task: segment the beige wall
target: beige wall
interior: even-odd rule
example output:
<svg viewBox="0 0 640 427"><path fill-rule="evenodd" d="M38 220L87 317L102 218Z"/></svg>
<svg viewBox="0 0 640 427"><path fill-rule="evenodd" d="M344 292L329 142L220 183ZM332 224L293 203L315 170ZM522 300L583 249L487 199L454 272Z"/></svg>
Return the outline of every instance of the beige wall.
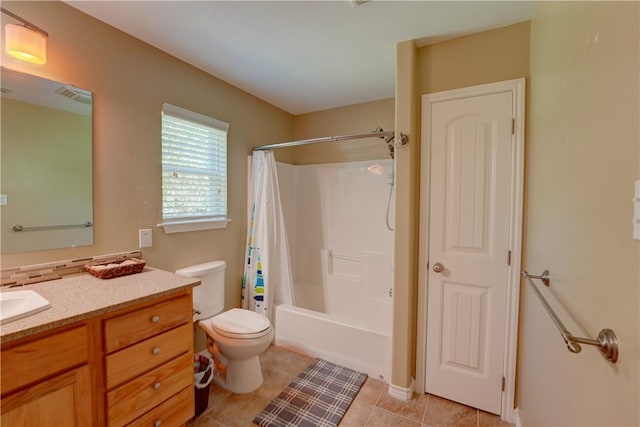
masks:
<svg viewBox="0 0 640 427"><path fill-rule="evenodd" d="M524 426L639 426L640 378L639 364L640 242L632 239L633 193L634 180L640 179L640 91L639 40L640 6L638 2L617 3L605 2L544 2L539 4L531 23L531 93L527 164L527 232L525 267L536 274L548 267L552 276L550 292L564 304L578 322L571 321L568 312L559 312L573 334L595 336L603 328L613 328L620 341L620 358L615 366L603 359L595 348L584 346L580 354L569 353L551 321L527 285L522 295L518 385L520 416Z"/></svg>
<svg viewBox="0 0 640 427"><path fill-rule="evenodd" d="M529 22L520 23L447 41L419 48L418 65L419 69L418 88L420 94L430 93L529 76Z"/></svg>
<svg viewBox="0 0 640 427"><path fill-rule="evenodd" d="M139 228L153 229L153 247L142 251L150 265L168 270L213 259L224 259L228 262L226 307L239 305L240 288L245 244L246 178L246 156L251 153L250 147L293 139L293 116L272 106L177 59L82 13L61 2L2 2L4 7L48 31L48 64L37 66L18 61L2 53L3 66L19 71L73 84L92 91L94 95L94 193L95 245L87 247L33 252L2 256L2 267L29 264L137 249ZM163 101L229 122L231 126L228 140L229 216L233 220L226 229L165 235L156 225L161 221L161 108ZM3 13L2 24L10 21Z"/></svg>
<svg viewBox="0 0 640 427"><path fill-rule="evenodd" d="M294 136L296 140L341 135L365 133L375 130L379 127L387 131L394 131L394 120L395 102L393 98L337 108L296 116L294 120ZM315 164L388 158L388 153L386 145L383 140L372 138L300 146L293 149L294 164Z"/></svg>
<svg viewBox="0 0 640 427"><path fill-rule="evenodd" d="M396 209L394 227L394 316L393 320L391 384L405 390L398 390L398 397L410 387L415 370L415 355L417 299L418 228L419 212L418 208L420 145L418 129L419 116L417 88L418 70L418 51L413 41L405 41L397 45L396 62L396 135L403 133L408 136L408 143L405 147L397 149L395 168L395 203Z"/></svg>

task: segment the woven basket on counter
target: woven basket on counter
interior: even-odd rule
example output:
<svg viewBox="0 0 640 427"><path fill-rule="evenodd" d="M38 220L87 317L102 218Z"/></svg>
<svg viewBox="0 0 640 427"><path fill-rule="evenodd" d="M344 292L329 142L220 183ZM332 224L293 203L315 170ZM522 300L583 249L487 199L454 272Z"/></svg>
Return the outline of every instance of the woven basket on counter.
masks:
<svg viewBox="0 0 640 427"><path fill-rule="evenodd" d="M85 265L85 270L94 276L103 279L108 279L142 272L145 266L146 261L135 258L130 258L125 260L107 263L89 264Z"/></svg>

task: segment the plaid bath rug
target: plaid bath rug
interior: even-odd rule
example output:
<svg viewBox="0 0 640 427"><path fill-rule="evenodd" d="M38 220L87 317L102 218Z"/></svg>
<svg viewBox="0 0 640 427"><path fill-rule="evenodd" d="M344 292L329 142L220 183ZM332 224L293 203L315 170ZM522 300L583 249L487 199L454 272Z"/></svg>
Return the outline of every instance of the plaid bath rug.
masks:
<svg viewBox="0 0 640 427"><path fill-rule="evenodd" d="M254 419L254 423L264 427L333 427L337 426L366 379L368 375L318 358L313 362L295 379Z"/></svg>

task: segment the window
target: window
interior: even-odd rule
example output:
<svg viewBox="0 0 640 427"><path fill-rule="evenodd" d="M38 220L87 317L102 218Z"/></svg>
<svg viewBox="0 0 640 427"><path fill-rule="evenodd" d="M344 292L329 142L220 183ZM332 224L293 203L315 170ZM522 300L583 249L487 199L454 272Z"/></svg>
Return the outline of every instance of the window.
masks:
<svg viewBox="0 0 640 427"><path fill-rule="evenodd" d="M227 135L230 124L165 103L162 112L162 207L163 223L158 225L168 233L226 227L228 221L227 216Z"/></svg>

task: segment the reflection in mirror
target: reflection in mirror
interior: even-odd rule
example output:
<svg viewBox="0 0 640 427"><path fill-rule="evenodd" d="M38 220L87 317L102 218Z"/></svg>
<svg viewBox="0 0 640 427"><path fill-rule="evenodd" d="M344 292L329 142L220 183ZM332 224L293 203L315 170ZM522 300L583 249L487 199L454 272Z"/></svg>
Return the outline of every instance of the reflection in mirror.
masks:
<svg viewBox="0 0 640 427"><path fill-rule="evenodd" d="M1 253L11 253L89 245L93 244L92 151L92 96L90 92L65 84L1 68L1 83L1 163L0 190L1 220Z"/></svg>

